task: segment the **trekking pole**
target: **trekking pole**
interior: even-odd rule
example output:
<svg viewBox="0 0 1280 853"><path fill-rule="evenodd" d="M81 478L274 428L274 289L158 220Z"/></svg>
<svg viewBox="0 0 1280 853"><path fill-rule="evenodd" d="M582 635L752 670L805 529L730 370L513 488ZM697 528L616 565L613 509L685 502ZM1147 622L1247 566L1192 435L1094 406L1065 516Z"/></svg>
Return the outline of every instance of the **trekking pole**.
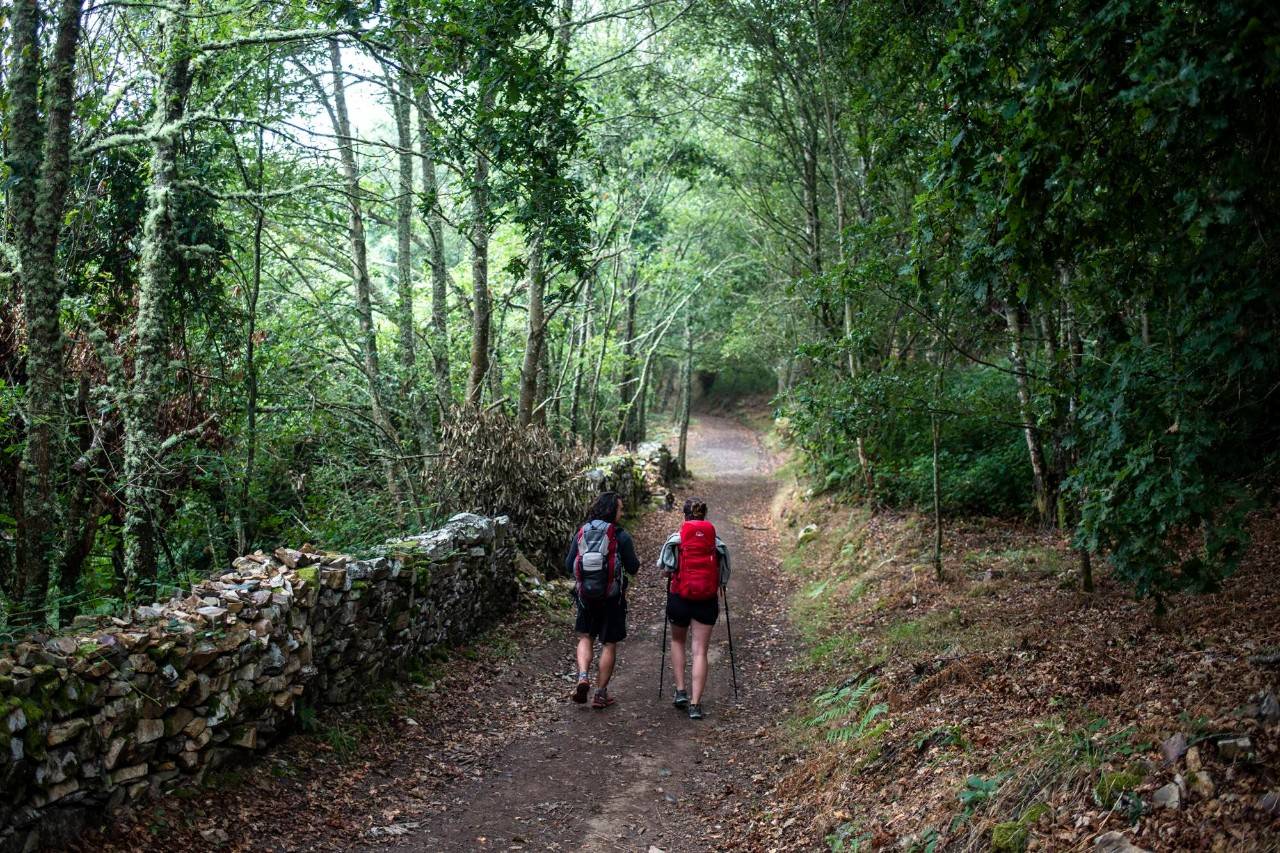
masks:
<svg viewBox="0 0 1280 853"><path fill-rule="evenodd" d="M738 684L736 672L736 661L732 637L730 614L727 592L727 585L720 587L724 598L725 614L725 619L728 636L731 664L731 673L736 703L738 700Z"/></svg>
<svg viewBox="0 0 1280 853"><path fill-rule="evenodd" d="M667 631L669 619L667 615L667 608L665 599L662 604L664 616L664 625L663 629L661 651L660 674L658 689L658 697L660 701L663 696L663 689L665 673L665 658L667 642ZM666 585L667 592L669 596L671 579L668 574Z"/></svg>

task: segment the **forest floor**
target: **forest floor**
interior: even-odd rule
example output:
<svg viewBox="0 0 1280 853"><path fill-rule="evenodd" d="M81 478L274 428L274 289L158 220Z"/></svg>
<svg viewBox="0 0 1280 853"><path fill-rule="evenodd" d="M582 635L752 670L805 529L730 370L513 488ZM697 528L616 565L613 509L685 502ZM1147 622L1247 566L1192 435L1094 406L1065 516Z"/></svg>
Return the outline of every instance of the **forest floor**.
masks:
<svg viewBox="0 0 1280 853"><path fill-rule="evenodd" d="M1174 599L1165 618L1104 577L1091 597L1074 591L1074 563L1062 537L1001 520L948 521L944 581L935 580L927 560L931 530L920 516L851 507L809 492L767 447L751 417L699 417L691 436L693 479L679 491L704 497L735 558L730 597L741 692L733 698L724 619L715 628L706 720L695 724L677 712L657 692L663 592L652 566L660 543L679 521L675 514L651 511L632 523L643 567L630 596L630 630L611 689L619 704L601 713L572 703L572 610L562 584L548 583L507 624L402 684L388 685L356 707L325 711L261 762L134 812L83 841L82 850L403 850L780 851L801 850L1280 850L1280 763L1280 710L1273 707L1280 678L1280 513L1261 514L1254 521L1255 543L1242 569L1218 595ZM1113 831L1137 848L1094 846Z"/></svg>

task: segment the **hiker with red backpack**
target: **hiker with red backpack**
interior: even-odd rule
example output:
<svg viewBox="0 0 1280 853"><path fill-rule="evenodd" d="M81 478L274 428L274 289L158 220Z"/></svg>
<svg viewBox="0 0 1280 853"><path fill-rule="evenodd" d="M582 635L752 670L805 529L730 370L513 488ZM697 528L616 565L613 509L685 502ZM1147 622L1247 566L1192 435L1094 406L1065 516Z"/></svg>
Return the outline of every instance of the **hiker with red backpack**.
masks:
<svg viewBox="0 0 1280 853"><path fill-rule="evenodd" d="M571 698L578 704L586 703L590 687L589 669L593 656L594 640L598 638L602 646L598 670L597 688L592 698L592 708L601 710L616 703L607 690L616 659L616 644L626 638L626 589L628 578L634 576L640 567L632 537L620 524L624 508L623 500L615 492L603 492L596 498L588 512L586 520L573 537L566 558L566 568L574 579L574 597L577 609L575 628L577 636L577 683Z"/></svg>
<svg viewBox="0 0 1280 853"><path fill-rule="evenodd" d="M659 555L658 565L668 579L666 616L671 625L671 646L675 685L674 704L678 709L687 710L690 719L701 720L704 716L701 701L707 678L710 637L719 615L719 595L729 581L730 565L728 550L718 537L714 526L706 519L707 507L704 501L691 497L683 505L685 520L678 532L667 539ZM685 648L690 633L692 633L692 695L685 688Z"/></svg>

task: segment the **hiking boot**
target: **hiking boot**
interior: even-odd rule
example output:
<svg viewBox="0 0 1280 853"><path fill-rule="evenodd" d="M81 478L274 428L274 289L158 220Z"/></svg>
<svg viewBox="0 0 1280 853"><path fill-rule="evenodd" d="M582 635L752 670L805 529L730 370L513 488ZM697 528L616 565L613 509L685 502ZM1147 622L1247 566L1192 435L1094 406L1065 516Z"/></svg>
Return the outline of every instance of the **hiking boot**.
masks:
<svg viewBox="0 0 1280 853"><path fill-rule="evenodd" d="M673 703L676 708L681 710L686 709L689 705L689 698L686 690L677 689L675 690Z"/></svg>
<svg viewBox="0 0 1280 853"><path fill-rule="evenodd" d="M688 707L688 715L691 720L702 720L704 716L701 703L697 704L690 704Z"/></svg>
<svg viewBox="0 0 1280 853"><path fill-rule="evenodd" d="M616 703L616 700L609 696L606 689L599 689L595 691L592 702L592 708L598 710L602 710Z"/></svg>
<svg viewBox="0 0 1280 853"><path fill-rule="evenodd" d="M572 699L575 703L582 704L586 703L588 694L590 687L589 679L586 673L580 673L578 682L571 696Z"/></svg>

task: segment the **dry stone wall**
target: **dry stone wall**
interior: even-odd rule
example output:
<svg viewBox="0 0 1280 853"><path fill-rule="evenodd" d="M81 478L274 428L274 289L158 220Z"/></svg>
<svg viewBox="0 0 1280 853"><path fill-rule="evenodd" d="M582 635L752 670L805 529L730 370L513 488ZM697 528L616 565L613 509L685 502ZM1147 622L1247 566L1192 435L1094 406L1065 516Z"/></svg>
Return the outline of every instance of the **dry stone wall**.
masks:
<svg viewBox="0 0 1280 853"><path fill-rule="evenodd" d="M87 816L166 789L197 783L208 770L249 757L292 728L300 704L345 703L368 681L397 671L434 646L461 641L505 614L518 597L515 557L506 518L489 519L464 513L440 529L388 545L384 554L367 559L284 550L238 558L231 572L196 585L188 597L137 609L127 618L116 618L91 633L17 644L0 657L0 848L12 850L59 844L78 831Z"/></svg>

